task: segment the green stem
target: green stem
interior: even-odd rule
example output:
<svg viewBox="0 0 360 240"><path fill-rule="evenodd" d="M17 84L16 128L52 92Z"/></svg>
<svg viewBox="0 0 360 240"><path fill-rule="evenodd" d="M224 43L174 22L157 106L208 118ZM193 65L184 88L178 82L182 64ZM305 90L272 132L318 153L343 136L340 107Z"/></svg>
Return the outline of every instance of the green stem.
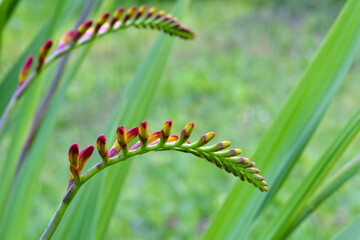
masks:
<svg viewBox="0 0 360 240"><path fill-rule="evenodd" d="M55 232L62 218L70 203L76 194L79 189L80 189L81 185L77 185L73 184L68 190L62 200L59 206L50 223L43 234L40 239L45 240L50 239Z"/></svg>
<svg viewBox="0 0 360 240"><path fill-rule="evenodd" d="M137 155L141 155L153 151L163 151L172 150L190 153L196 156L207 159L213 163L221 162L221 166L228 166L232 163L226 163L221 161L226 161L226 158L222 158L216 155L218 153L212 152L208 152L208 148L199 146L197 142L190 144L178 145L177 142L169 142L164 145L161 141L160 143L148 146L142 148L139 146L138 148L131 150L125 155L121 153L111 158L107 159L108 163L106 164L102 163L105 162L105 157L102 162L99 162L82 174L79 181L72 184L61 202L54 216L41 238L42 239L49 239L53 235L57 228L68 206L72 200L75 196L77 192L81 187L85 183L98 173L104 169L110 166L126 160L132 157ZM241 174L248 176L247 179L251 178L251 174L245 171ZM255 184L255 186L261 189L261 186ZM240 169L242 167L239 165Z"/></svg>

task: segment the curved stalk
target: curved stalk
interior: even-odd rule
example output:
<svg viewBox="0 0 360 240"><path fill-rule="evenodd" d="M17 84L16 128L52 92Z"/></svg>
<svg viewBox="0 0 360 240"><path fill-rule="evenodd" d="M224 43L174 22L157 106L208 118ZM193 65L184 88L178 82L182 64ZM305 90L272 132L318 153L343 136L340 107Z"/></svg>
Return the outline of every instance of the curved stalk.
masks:
<svg viewBox="0 0 360 240"><path fill-rule="evenodd" d="M97 148L102 160L82 174L80 173L93 152L94 148L91 144L80 152L77 144L73 144L69 150L69 157L71 176L69 187L54 216L41 238L42 239L50 239L56 230L68 206L82 185L104 169L115 164L122 162L132 157L150 152L171 150L189 153L213 163L218 167L238 177L242 180L246 180L262 191L268 191L267 184L262 176L258 175L261 171L253 167L255 163L244 157L236 157L241 153L240 149L223 150L230 146L230 142L225 141L209 146L204 146L212 140L215 134L211 132L201 136L199 140L192 143L188 142L188 140L194 127L194 123L189 123L181 132L180 136L170 135L172 122L168 120L160 131L149 134L147 122L142 122L139 127L132 128L126 132L124 127L120 126L117 131L117 140L108 154L106 139L104 135L100 136L97 141ZM138 136L140 141L136 143L129 149L129 142L137 136Z"/></svg>

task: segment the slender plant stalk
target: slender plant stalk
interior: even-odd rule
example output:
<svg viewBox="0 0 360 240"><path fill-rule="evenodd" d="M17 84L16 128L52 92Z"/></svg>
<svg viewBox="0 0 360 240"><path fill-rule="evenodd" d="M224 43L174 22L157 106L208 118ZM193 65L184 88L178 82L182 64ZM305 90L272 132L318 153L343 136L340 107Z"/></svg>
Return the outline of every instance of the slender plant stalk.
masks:
<svg viewBox="0 0 360 240"><path fill-rule="evenodd" d="M51 239L54 233L70 203L76 194L80 187L79 186L74 184L68 190L64 196L49 225L43 234L40 239Z"/></svg>
<svg viewBox="0 0 360 240"><path fill-rule="evenodd" d="M69 57L69 52L60 57L62 58L59 64L57 71L46 96L36 114L36 116L32 125L28 136L22 149L18 163L16 171L17 174L19 172L22 166L29 149L30 148L36 133L37 132L42 121L58 86L65 67ZM75 29L77 29L80 25L86 18L90 11L94 3L94 0L89 0L85 6L76 24Z"/></svg>
<svg viewBox="0 0 360 240"><path fill-rule="evenodd" d="M68 206L80 188L89 180L104 169L117 163L122 162L132 157L155 151L166 151L173 150L192 154L198 157L203 158L221 168L245 181L246 180L263 192L268 192L267 185L262 176L258 175L260 170L252 167L256 164L245 157L238 157L237 155L241 154L241 150L237 149L223 150L230 146L230 142L226 141L209 146L204 146L214 138L215 134L211 132L201 136L199 140L192 143L188 141L194 127L194 123L189 123L181 132L180 136L170 135L172 125L172 121L167 121L164 125L161 131L148 134L148 124L144 120L139 127L133 128L126 132L125 128L121 125L117 130L117 140L108 153L105 134L98 137L97 144L97 148L102 160L81 175L81 171L92 154L94 149L92 145L88 146L79 153L79 149L77 144L73 144L69 150L69 159L71 176L68 189L55 214L42 236L41 239L50 239L56 230ZM129 142L136 137L137 135L140 141L129 148Z"/></svg>

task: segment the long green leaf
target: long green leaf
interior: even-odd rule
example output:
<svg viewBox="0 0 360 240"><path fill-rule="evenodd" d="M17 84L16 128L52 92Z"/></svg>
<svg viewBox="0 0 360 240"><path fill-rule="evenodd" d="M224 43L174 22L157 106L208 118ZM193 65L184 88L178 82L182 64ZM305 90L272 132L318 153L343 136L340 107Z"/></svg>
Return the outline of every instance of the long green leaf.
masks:
<svg viewBox="0 0 360 240"><path fill-rule="evenodd" d="M309 140L342 82L345 75L349 68L360 41L360 2L356 0L349 0L345 6L325 40L281 111L260 144L252 160L258 163L259 167L263 169L265 179L269 180L270 194L263 194L256 192L247 186L237 183L229 194L222 207L215 217L205 235L205 239L235 239L241 236L246 238L256 216L277 191L285 179Z"/></svg>
<svg viewBox="0 0 360 240"><path fill-rule="evenodd" d="M84 58L79 58L72 68L61 89L56 95L52 104L39 129L38 133L35 138L33 145L24 164L19 173L13 188L16 191L12 191L9 197L9 202L3 218L8 220L2 223L0 230L1 234L0 239L19 239L22 235L24 229L19 230L17 225L25 226L30 213L31 207L37 191L36 191L40 173L45 160L45 155L46 143L51 137L51 133L50 129L53 129L57 115L57 111L65 95L66 89L70 81L81 65L77 62L82 62ZM87 51L87 48L82 51ZM86 56L84 54L80 56Z"/></svg>
<svg viewBox="0 0 360 240"><path fill-rule="evenodd" d="M10 70L4 76L0 83L0 115L2 115L12 95L16 88L18 81L17 82L19 72L24 62L28 56L33 54L37 54L39 49L45 41L53 35L54 31L58 26L66 21L76 9L75 5L83 4L83 0L73 2L75 1L57 1L57 2L54 8L55 9L51 19L41 28L36 36L19 58ZM64 9L64 5L66 6Z"/></svg>
<svg viewBox="0 0 360 240"><path fill-rule="evenodd" d="M19 0L4 0L0 2L0 31L1 33L3 29L11 17L11 16L16 8L18 3L19 3Z"/></svg>
<svg viewBox="0 0 360 240"><path fill-rule="evenodd" d="M337 240L351 240L358 239L360 234L360 227L359 229L360 223L360 215L358 215L356 219L349 225L345 228L337 235L332 239Z"/></svg>
<svg viewBox="0 0 360 240"><path fill-rule="evenodd" d="M118 197L130 166L130 162L126 162L107 170L106 174L101 174L89 182L74 200L58 229L54 236L57 239L79 238L86 239L102 239L106 233L107 228L117 202ZM144 120L153 100L172 46L173 39L161 33L160 35L142 63L136 73L134 78L121 99L105 131L108 137L109 142L115 141L114 129L119 125L131 126ZM184 12L190 1L188 0L181 0L177 5L172 13L177 16L181 16Z"/></svg>
<svg viewBox="0 0 360 240"><path fill-rule="evenodd" d="M12 183L11 191L10 191L6 205L4 214L2 217L8 221L2 221L0 227L0 238L13 239L18 239L24 234L25 228L18 229L18 224L25 226L28 219L36 192L40 173L44 160L44 149L50 137L51 130L54 126L56 113L62 98L55 103L54 102L52 109L49 110L48 114L51 114L44 121L44 126L41 126L39 130L39 134L35 137L33 145L27 157L28 163L21 169ZM58 13L55 18L61 15L62 9L66 2L60 0L57 9ZM54 29L57 25L49 25ZM26 134L27 132L22 133Z"/></svg>
<svg viewBox="0 0 360 240"><path fill-rule="evenodd" d="M39 81L35 83L31 90L25 95L23 100L19 107L19 113L14 121L16 122L15 126L22 126L15 128L11 138L10 146L6 154L2 160L6 159L0 177L1 186L0 191L0 216L2 216L6 200L8 196L15 173L17 163L21 150L23 146L30 127L38 98L41 85L40 78ZM53 33L56 27L62 12L62 6L64 1L59 0L56 5L57 13L53 15L47 26L40 31L33 42L25 52L34 51L34 49L40 41L47 37L50 37ZM17 73L11 70L4 82L5 85L11 82L17 83ZM6 90L1 88L0 93ZM8 89L7 92L11 92Z"/></svg>
<svg viewBox="0 0 360 240"><path fill-rule="evenodd" d="M323 182L330 173L332 169L341 156L360 131L360 109L359 109L340 133L339 135L334 138L334 142L332 143L318 162L309 173L296 190L279 213L276 218L273 219L274 222L268 232L265 232L264 239L276 239L283 238L290 233L291 227L294 224L292 219L296 218L300 211L302 211L307 204L308 199L312 196L317 189Z"/></svg>
<svg viewBox="0 0 360 240"><path fill-rule="evenodd" d="M0 2L0 61L1 59L2 40L3 34L3 30L7 22L8 22L16 8L20 0L3 0L1 1ZM1 65L1 60L0 63Z"/></svg>
<svg viewBox="0 0 360 240"><path fill-rule="evenodd" d="M325 183L323 187L317 191L315 195L308 201L305 207L294 221L291 227L290 232L294 231L296 227L297 227L313 212L326 200L331 196L342 186L346 183L360 171L360 154L355 157L342 168L337 172L334 175L330 180Z"/></svg>

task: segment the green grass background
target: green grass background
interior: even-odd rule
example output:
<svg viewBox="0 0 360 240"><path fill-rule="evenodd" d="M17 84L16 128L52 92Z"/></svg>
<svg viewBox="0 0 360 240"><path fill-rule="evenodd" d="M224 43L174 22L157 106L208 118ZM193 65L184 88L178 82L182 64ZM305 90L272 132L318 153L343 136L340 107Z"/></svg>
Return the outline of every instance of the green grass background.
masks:
<svg viewBox="0 0 360 240"><path fill-rule="evenodd" d="M326 34L344 3L340 0L298 1L219 1L194 1L182 22L197 33L197 41L176 40L156 98L147 120L151 131L158 131L165 121L171 119L174 123L173 131L178 132L190 121L195 121L194 139L209 131L216 131L216 140L230 140L233 147L241 147L244 156L251 157L257 145ZM135 159L116 209L107 238L116 240L119 236L129 239L189 239L200 238L211 218L221 205L233 183L239 180L200 159L180 153L164 152L142 156ZM46 150L47 158L36 201L37 206L27 227L27 238L32 239L40 235L50 220L67 187L69 176L67 150L72 143L78 142L81 148L94 143L108 120L117 100L123 93L118 90L126 87L140 62L158 33L148 30L130 29L104 38L96 42L78 74L72 82L61 108L55 130L50 141L50 147ZM289 197L299 182L311 168L336 134L358 107L360 101L358 79L360 75L360 55L358 53L345 81L302 157L303 158L291 174L284 187L287 193L277 198L278 208ZM0 69L0 77L3 77L51 15L52 1L23 0L4 31ZM331 237L351 221L360 211L359 176L330 199L296 231L292 238L301 240L304 236L319 239L325 239ZM170 11L174 5L173 1L135 1L139 5L143 3ZM73 26L78 16L74 14L56 33L56 44L62 34ZM360 141L358 139L342 158L346 161L358 152ZM54 66L44 74L44 96L47 85L52 81ZM115 5L130 7L133 1L114 1ZM6 139L0 146L0 150L8 147ZM129 128L140 124L134 123Z"/></svg>

